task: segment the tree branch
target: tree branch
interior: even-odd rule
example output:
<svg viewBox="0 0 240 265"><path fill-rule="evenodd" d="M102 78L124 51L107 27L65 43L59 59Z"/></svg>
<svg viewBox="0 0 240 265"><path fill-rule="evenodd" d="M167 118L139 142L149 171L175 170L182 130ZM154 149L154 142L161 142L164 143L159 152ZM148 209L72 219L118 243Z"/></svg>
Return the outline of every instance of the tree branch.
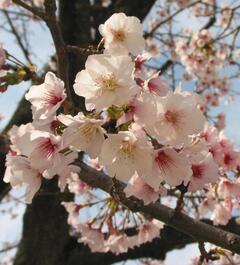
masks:
<svg viewBox="0 0 240 265"><path fill-rule="evenodd" d="M33 7L27 4L21 0L12 0L13 2L14 3L29 11L40 18L44 20L45 16L44 12L43 12L39 9L35 7Z"/></svg>
<svg viewBox="0 0 240 265"><path fill-rule="evenodd" d="M113 184L112 179L104 173L96 170L90 167L82 162L77 163L81 166L80 179L82 180L92 187L101 189L108 193L113 194L113 188L117 190L116 197L120 202L134 212L141 212L149 215L153 218L157 219L174 228L179 231L192 237L198 241L208 242L226 249L236 253L240 255L240 236L223 230L211 225L193 219L185 214L177 212L170 208L159 203L154 203L144 206L142 201L134 197L127 199L124 195L123 191L125 184L118 182L119 187L116 189Z"/></svg>
<svg viewBox="0 0 240 265"><path fill-rule="evenodd" d="M30 57L29 52L25 47L15 27L7 11L3 10L2 12L3 12L11 29L12 32L16 39L18 44L22 51L27 61L31 64L32 64Z"/></svg>
<svg viewBox="0 0 240 265"><path fill-rule="evenodd" d="M177 15L189 8L194 6L195 5L202 2L200 1L202 0L198 0L198 1L193 2L186 6L186 7L178 9L178 10L169 16L165 19L161 21L154 26L150 32L146 33L144 37L147 38L153 36L153 35L159 27L171 20Z"/></svg>

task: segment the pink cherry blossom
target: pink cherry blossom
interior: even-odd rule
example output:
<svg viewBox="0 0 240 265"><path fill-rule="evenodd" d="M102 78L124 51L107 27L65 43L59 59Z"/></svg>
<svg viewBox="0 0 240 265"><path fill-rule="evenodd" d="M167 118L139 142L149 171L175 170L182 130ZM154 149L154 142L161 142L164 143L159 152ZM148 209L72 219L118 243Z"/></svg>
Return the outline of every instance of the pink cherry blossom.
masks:
<svg viewBox="0 0 240 265"><path fill-rule="evenodd" d="M13 156L9 153L6 158L6 171L4 177L4 181L11 184L12 187L18 187L23 186L25 187L25 191L24 198L26 203L31 203L32 199L36 192L40 189L41 183L41 176L39 171L31 166L30 162L26 157L18 156Z"/></svg>
<svg viewBox="0 0 240 265"><path fill-rule="evenodd" d="M105 245L108 250L118 255L121 253L126 253L128 251L129 245L129 241L128 237L124 234L114 235L115 234L111 235L110 236L105 242Z"/></svg>
<svg viewBox="0 0 240 265"><path fill-rule="evenodd" d="M167 95L169 91L169 89L168 85L166 81L160 79L160 78L157 74L148 79L145 83L145 88L149 90L152 93L154 93L162 97Z"/></svg>
<svg viewBox="0 0 240 265"><path fill-rule="evenodd" d="M144 224L139 227L138 239L137 240L138 245L140 245L147 242L151 242L154 238L159 237L160 233L160 231L163 227L165 225L161 222L155 219L154 219L151 221L145 222Z"/></svg>
<svg viewBox="0 0 240 265"><path fill-rule="evenodd" d="M81 237L78 241L86 245L87 244L93 253L94 252L106 252L107 248L108 249L104 244L104 235L99 231L101 230L92 228L86 224L79 224L78 227L78 229L81 233Z"/></svg>
<svg viewBox="0 0 240 265"><path fill-rule="evenodd" d="M160 195L167 195L167 191L163 186L159 186L159 189L155 191L153 188L146 183L139 177L138 177L136 173L135 174L128 183L127 187L124 190L125 193L127 197L134 196L142 200L143 200L144 204L146 205L152 202L154 202L158 199Z"/></svg>
<svg viewBox="0 0 240 265"><path fill-rule="evenodd" d="M26 133L30 133L34 128L31 122L27 124L23 124L18 127L19 126L13 125L12 128L8 131L8 135L10 139L11 143L11 150L17 153L18 154L26 154L25 149L26 149L28 144L29 138L25 137Z"/></svg>
<svg viewBox="0 0 240 265"><path fill-rule="evenodd" d="M67 220L68 224L75 228L77 228L79 224L79 211L81 207L81 205L79 205L74 202L62 202L61 204L64 206L69 215L68 214L68 218Z"/></svg>
<svg viewBox="0 0 240 265"><path fill-rule="evenodd" d="M61 106L62 102L66 99L66 95L63 81L62 81L55 76L55 74L48 72L45 77L45 80L43 84L36 86L32 86L26 94L25 98L32 103L33 118L37 120L43 121L48 119L55 115L56 110Z"/></svg>
<svg viewBox="0 0 240 265"><path fill-rule="evenodd" d="M149 128L149 132L156 136L160 140L166 142L170 144L180 144L189 142L189 136L194 134L198 134L202 130L205 120L203 115L196 105L196 102L194 98L194 94L185 95L182 93L177 93L173 94L169 94L164 98L162 98L158 105L158 109L157 120L153 128Z"/></svg>
<svg viewBox="0 0 240 265"><path fill-rule="evenodd" d="M175 186L179 185L184 182L186 186L191 178L192 172L190 163L186 157L181 153L176 152L173 148L164 148L163 149L155 150L154 155L154 162L152 176L151 178L143 178L147 183L153 187L158 187L161 182L164 181L171 186Z"/></svg>
<svg viewBox="0 0 240 265"><path fill-rule="evenodd" d="M204 116L201 112L197 107L197 103L194 94L188 94L179 92L181 93L170 93L165 97L154 98L149 96L143 98L141 104L137 105L136 115L141 124L145 125L147 131L151 136L155 137L162 143L167 143L172 145L187 144L190 142L190 135L196 134L200 133L203 128L205 120ZM147 111L144 116L144 112L140 109L147 109L148 107L148 111ZM138 115L140 111L142 115ZM149 103L152 105L149 108Z"/></svg>
<svg viewBox="0 0 240 265"><path fill-rule="evenodd" d="M61 138L60 136L56 136L47 132L43 132L35 130L28 134L29 141L28 152L28 154L32 167L39 169L40 172L42 172L46 169L52 166L54 162L54 158L58 155L58 152L62 149L61 142Z"/></svg>
<svg viewBox="0 0 240 265"><path fill-rule="evenodd" d="M49 168L48 166L43 172L43 177L47 179L52 179L56 174L58 177L58 187L59 185L61 191L64 191L65 188L67 183L68 178L70 178L74 173L78 173L80 172L80 168L76 166L69 164L72 164L78 156L77 152L72 152L66 155L65 155L61 153L56 154L52 159L52 162Z"/></svg>
<svg viewBox="0 0 240 265"><path fill-rule="evenodd" d="M221 178L221 180L218 186L218 193L221 198L234 197L240 196L240 183L235 181L231 181L227 179L223 178Z"/></svg>
<svg viewBox="0 0 240 265"><path fill-rule="evenodd" d="M79 196L85 194L90 188L89 186L79 179L79 177L77 173L71 172L70 177L67 178L67 182L69 191Z"/></svg>
<svg viewBox="0 0 240 265"><path fill-rule="evenodd" d="M213 221L214 225L226 225L232 216L231 210L227 208L224 204L225 203L218 203L215 207L215 208L213 212Z"/></svg>
<svg viewBox="0 0 240 265"><path fill-rule="evenodd" d="M205 184L209 183L213 183L217 181L219 177L218 171L218 167L216 163L214 161L211 154L209 152L208 155L202 160L198 162L193 163L192 166L192 170L193 174L191 177L189 186L188 190L191 191L195 191L203 188Z"/></svg>

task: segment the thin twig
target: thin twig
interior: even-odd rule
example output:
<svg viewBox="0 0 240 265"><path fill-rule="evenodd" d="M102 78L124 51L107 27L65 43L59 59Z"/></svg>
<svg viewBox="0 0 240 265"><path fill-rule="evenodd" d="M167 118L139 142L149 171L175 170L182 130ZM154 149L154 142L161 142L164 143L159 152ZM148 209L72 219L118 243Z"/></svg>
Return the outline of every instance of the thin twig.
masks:
<svg viewBox="0 0 240 265"><path fill-rule="evenodd" d="M30 57L29 52L25 47L15 27L7 11L4 10L3 12L8 22L12 32L15 37L17 42L23 53L25 57L30 64L32 64Z"/></svg>
<svg viewBox="0 0 240 265"><path fill-rule="evenodd" d="M43 11L38 8L31 6L27 4L21 0L13 0L13 3L18 4L16 5L20 6L25 9L29 11L40 18L44 20L45 19L45 15Z"/></svg>

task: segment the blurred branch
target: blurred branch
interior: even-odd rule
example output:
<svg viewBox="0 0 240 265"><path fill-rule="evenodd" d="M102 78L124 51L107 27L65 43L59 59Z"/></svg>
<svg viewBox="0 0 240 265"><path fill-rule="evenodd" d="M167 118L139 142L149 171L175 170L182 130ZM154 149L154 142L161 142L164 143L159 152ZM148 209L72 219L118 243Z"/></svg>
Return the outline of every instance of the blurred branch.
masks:
<svg viewBox="0 0 240 265"><path fill-rule="evenodd" d="M20 0L12 0L13 2L14 3L29 11L40 18L44 20L45 16L44 12L43 12L39 9L35 7L33 7L25 3L24 1Z"/></svg>
<svg viewBox="0 0 240 265"><path fill-rule="evenodd" d="M5 11L2 11L4 14L10 27L12 32L16 39L18 44L22 51L27 61L31 64L32 64L29 53L28 49L26 48L25 47L15 27L7 11L3 10Z"/></svg>
<svg viewBox="0 0 240 265"><path fill-rule="evenodd" d="M101 53L95 48L90 46L86 48L82 48L77 46L67 45L67 51L70 53L77 54L77 55L81 54L86 55L96 54Z"/></svg>
<svg viewBox="0 0 240 265"><path fill-rule="evenodd" d="M9 251L18 247L19 243L12 245L10 245L2 249L0 249L0 254L4 253L5 252Z"/></svg>
<svg viewBox="0 0 240 265"><path fill-rule="evenodd" d="M153 36L153 35L159 27L173 19L173 18L182 12L189 8L194 6L195 5L202 2L200 1L202 0L198 0L198 1L193 2L183 8L178 9L178 10L169 16L165 19L156 24L151 30L150 32L146 33L144 37L147 38Z"/></svg>

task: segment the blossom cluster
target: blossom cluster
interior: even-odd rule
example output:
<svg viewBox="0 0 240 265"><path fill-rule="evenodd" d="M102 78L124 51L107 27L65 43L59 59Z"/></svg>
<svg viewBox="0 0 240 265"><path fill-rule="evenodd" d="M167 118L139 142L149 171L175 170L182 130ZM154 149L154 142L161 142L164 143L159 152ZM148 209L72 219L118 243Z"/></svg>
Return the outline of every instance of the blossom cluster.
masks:
<svg viewBox="0 0 240 265"><path fill-rule="evenodd" d="M77 178L81 169L74 163L80 152L84 152L87 161L93 161L92 166L99 170L103 170L111 177L126 183L125 193L127 197L135 196L143 201L144 205L157 201L160 196L164 197L181 186L189 192L204 191L206 198L202 205L202 214L204 206L212 200L214 207L214 222L222 224L227 222L231 216L232 206L237 199L239 184L222 177L230 171L238 170L240 153L234 149L234 145L221 133L207 124L200 102L201 96L195 93L183 91L178 87L173 92L158 73L146 72L143 66L148 58L144 52L143 26L136 17L129 17L122 13L112 15L99 29L105 48L103 54L95 54L88 57L84 69L77 74L73 89L77 95L85 98L86 112L79 112L72 108L65 108L67 97L63 82L52 72L47 73L43 84L31 86L25 97L31 104L33 122L13 128L9 131L11 150L7 156L4 180L14 186L26 186L25 199L29 204L41 187L42 180L57 177L60 190L64 191L67 185L69 190L77 195L88 195L90 188ZM64 204L69 214L69 223L76 233L81 233L80 243L88 244L92 251L122 253L135 246L151 240L159 235L162 224L154 220L149 220L141 215L137 216L139 226L134 236L127 236L123 231L132 223L130 213L111 198L105 198L103 202L106 211L85 223L79 221L79 211L88 206L92 206L92 203L80 204L73 202ZM227 89L216 74L215 64L222 64L224 51L214 52L220 56L211 57L212 47L204 48L209 41L209 33L202 31L192 39L191 47L194 51L199 50L197 54L188 53L185 43L179 43L177 51L191 73L200 76L212 85L214 80L219 82L218 90L223 92ZM212 197L212 185L218 185L219 197ZM210 81L209 76L216 79ZM232 203L226 207L227 201ZM121 220L120 215L124 216Z"/></svg>
<svg viewBox="0 0 240 265"><path fill-rule="evenodd" d="M215 95L219 94L222 95L226 94L229 90L229 80L225 77L220 77L220 69L222 69L225 64L228 53L228 49L224 44L218 47L214 44L214 40L209 30L204 29L193 35L189 44L185 41L181 39L176 45L176 52L180 59L182 63L186 68L186 71L194 77L200 80L199 86L199 90L203 90L208 87L216 89ZM213 105L217 105L216 101L211 103ZM208 93L206 96L209 97ZM211 98L207 99L211 100Z"/></svg>

